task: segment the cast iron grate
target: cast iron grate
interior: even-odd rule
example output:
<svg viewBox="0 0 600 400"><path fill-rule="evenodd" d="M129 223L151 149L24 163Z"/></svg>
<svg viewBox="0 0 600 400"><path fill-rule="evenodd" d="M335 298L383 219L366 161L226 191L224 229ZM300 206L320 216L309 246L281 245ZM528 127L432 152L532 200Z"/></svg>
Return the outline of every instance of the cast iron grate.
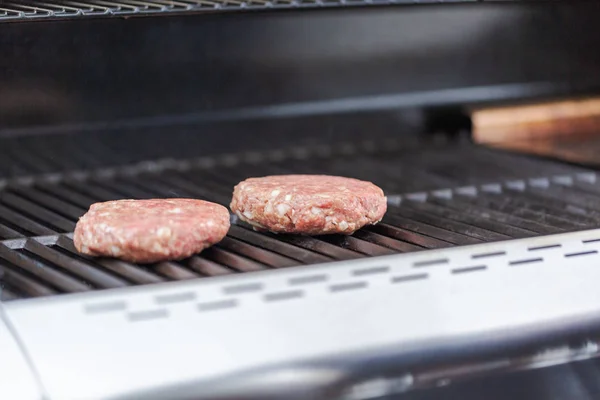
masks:
<svg viewBox="0 0 600 400"><path fill-rule="evenodd" d="M4 181L0 196L0 271L4 272L2 298L6 300L199 278L377 256L543 235L594 228L600 223L600 184L595 173L571 166L497 152L470 146L427 149L409 155L391 151L356 152L349 147L336 152L323 147L311 150L307 148L284 152L177 161L172 159L129 166L81 172L41 175ZM364 229L351 236L304 237L258 233L233 218L234 223L226 239L201 254L179 262L165 262L154 265L137 265L116 260L89 258L76 254L70 236L77 220L93 202L123 198L180 197L202 198L228 205L233 185L249 176L305 172L354 176L380 184L389 195L389 211L381 224Z"/></svg>

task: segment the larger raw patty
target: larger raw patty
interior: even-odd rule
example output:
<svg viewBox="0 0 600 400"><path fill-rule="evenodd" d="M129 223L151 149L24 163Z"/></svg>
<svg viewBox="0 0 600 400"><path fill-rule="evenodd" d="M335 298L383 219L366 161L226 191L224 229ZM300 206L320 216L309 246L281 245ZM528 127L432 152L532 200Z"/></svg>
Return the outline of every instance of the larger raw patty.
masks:
<svg viewBox="0 0 600 400"><path fill-rule="evenodd" d="M290 233L311 235L341 233L350 234L368 224L375 224L381 220L387 209L387 200L382 190L372 183L344 177L321 175L280 175L248 179L239 183L234 189L233 197L230 207L240 219L252 225L258 230L267 230L277 233Z"/></svg>
<svg viewBox="0 0 600 400"><path fill-rule="evenodd" d="M225 207L207 201L188 199L153 199L149 200L119 200L93 204L85 215L81 217L76 226L74 234L74 244L79 252L93 256L110 256L133 262L146 263L186 258L222 240L230 226L229 212Z"/></svg>

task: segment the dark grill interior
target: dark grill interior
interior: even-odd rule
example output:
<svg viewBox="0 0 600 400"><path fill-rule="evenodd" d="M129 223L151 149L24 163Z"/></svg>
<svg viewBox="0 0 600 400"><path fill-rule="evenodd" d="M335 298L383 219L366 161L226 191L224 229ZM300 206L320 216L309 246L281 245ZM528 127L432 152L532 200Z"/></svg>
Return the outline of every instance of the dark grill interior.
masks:
<svg viewBox="0 0 600 400"><path fill-rule="evenodd" d="M73 157L22 146L17 153L19 164L5 164L5 168L17 166L22 169L1 183L0 202L0 268L4 272L2 298L6 300L204 277L415 251L541 235L592 228L600 221L600 186L593 171L540 159L529 158L479 147L466 143L403 147L395 141L300 147L293 149L191 159L170 159L75 172L58 172L41 175L27 169L27 160L37 169L42 158L53 164L51 170L70 169L91 154L99 165L122 164L128 157L92 146L83 152L71 141ZM303 237L257 233L235 220L227 238L217 245L187 260L142 266L111 259L93 259L77 255L70 236L77 220L93 202L123 198L196 197L228 205L233 186L245 177L285 173L325 173L363 178L379 184L389 196L389 211L381 224L361 230L352 236Z"/></svg>

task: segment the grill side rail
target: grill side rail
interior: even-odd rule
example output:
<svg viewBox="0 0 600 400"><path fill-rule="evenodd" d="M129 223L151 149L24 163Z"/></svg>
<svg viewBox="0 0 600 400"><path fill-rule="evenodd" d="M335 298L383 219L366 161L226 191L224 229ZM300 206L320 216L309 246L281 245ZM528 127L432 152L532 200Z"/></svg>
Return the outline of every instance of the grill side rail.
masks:
<svg viewBox="0 0 600 400"><path fill-rule="evenodd" d="M537 348L542 354L553 343L583 341L600 331L600 295L596 283L600 277L600 229L579 232L327 264L217 277L207 280L193 280L19 301L3 304L7 314L51 398L224 398L263 399L278 396L320 398L365 398L360 389L385 379L384 392L411 390L418 382L415 373L428 365L509 355L525 348ZM586 346L580 357L596 357L599 346Z"/></svg>

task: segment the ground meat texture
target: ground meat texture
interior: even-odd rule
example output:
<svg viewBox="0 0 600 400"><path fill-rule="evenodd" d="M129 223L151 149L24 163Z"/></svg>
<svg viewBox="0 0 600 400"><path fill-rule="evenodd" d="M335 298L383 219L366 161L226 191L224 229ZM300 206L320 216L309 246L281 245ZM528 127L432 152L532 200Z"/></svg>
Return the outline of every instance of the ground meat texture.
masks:
<svg viewBox="0 0 600 400"><path fill-rule="evenodd" d="M85 215L81 217L76 226L74 234L74 244L78 251L86 255L115 257L128 261L142 263L149 263L168 260L176 260L188 257L222 240L228 231L230 224L229 212L225 207L207 201L188 199L153 199L149 200L119 200L93 204Z"/></svg>
<svg viewBox="0 0 600 400"><path fill-rule="evenodd" d="M235 186L230 208L242 220L250 224L257 230L266 230L277 233L290 233L312 235L340 233L349 235L367 224L375 224L381 220L387 209L387 200L382 190L372 183L349 178L321 175L282 175L248 179Z"/></svg>

